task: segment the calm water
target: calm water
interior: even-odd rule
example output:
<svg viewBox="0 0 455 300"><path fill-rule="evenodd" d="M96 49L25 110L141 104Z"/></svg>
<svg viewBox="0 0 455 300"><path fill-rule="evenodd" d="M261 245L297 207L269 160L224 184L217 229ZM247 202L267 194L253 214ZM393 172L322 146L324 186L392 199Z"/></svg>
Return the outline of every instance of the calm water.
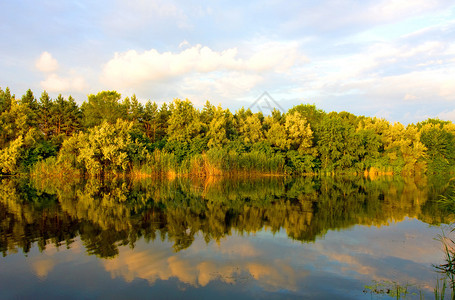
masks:
<svg viewBox="0 0 455 300"><path fill-rule="evenodd" d="M408 298L434 299L433 290L439 276L432 265L443 263L442 243L435 239L443 230L448 233L453 216L440 208L435 199L452 191L448 180L443 178L422 179L397 177L369 180L362 178L345 179L323 178L279 178L252 179L167 180L62 182L39 182L27 180L0 180L0 246L3 256L0 260L0 299L36 298L169 299L247 299L256 298L279 299L305 298L338 299L375 299L384 297L372 292L407 286Z"/></svg>

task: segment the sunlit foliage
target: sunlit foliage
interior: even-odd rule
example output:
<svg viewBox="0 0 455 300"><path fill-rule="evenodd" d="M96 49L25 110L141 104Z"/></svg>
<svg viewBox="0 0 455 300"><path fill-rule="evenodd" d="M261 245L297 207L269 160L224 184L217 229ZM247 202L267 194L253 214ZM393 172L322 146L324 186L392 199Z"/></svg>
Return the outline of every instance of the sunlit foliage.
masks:
<svg viewBox="0 0 455 300"><path fill-rule="evenodd" d="M233 113L207 101L202 109L198 109L188 100L175 99L170 104L147 101L143 104L135 95L124 98L116 91L102 91L95 95L90 94L80 107L72 97L65 98L61 94L54 100L44 91L38 101L30 89L19 99L7 89L0 91L0 154L3 174L14 174L36 170L68 170L69 166L77 171L70 173L92 176L102 176L109 174L131 173L140 176L159 175L172 176L182 174L201 176L237 173L322 174L333 173L364 174L374 176L381 174L413 174L453 172L455 164L455 125L448 121L433 119L405 126L399 123L391 123L386 120L355 115L348 112L325 112L309 104L298 105L285 112L275 110L268 115L242 108ZM39 163L39 168L32 167Z"/></svg>

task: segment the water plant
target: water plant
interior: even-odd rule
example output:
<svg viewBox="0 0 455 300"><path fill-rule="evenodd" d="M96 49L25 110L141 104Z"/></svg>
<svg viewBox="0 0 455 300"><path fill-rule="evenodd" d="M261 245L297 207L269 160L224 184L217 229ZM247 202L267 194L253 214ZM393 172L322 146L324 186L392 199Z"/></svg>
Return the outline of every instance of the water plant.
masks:
<svg viewBox="0 0 455 300"><path fill-rule="evenodd" d="M445 299L445 292L448 287L451 291L450 299L455 299L455 242L453 238L446 235L443 230L442 235L438 235L437 239L441 242L443 246L444 258L444 263L438 265L434 265L438 272L442 274L443 278L438 280L435 289L434 288L435 299ZM455 190L452 190L449 196L442 195L438 201L438 202L443 209L450 213L455 213ZM450 232L451 233L455 232L455 227L452 225ZM440 280L441 282L441 287L440 284Z"/></svg>
<svg viewBox="0 0 455 300"><path fill-rule="evenodd" d="M407 284L401 284L397 282L393 281L387 281L384 280L380 281L373 281L373 285L365 285L364 293L368 293L368 292L372 295L382 295L397 299L405 299L409 296L415 296L418 294L415 292L410 290L413 285Z"/></svg>

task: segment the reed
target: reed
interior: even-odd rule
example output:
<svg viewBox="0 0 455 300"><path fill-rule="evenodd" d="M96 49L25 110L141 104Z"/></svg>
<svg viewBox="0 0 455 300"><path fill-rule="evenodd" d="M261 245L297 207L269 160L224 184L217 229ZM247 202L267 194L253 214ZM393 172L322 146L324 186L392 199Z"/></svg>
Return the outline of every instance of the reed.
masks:
<svg viewBox="0 0 455 300"><path fill-rule="evenodd" d="M50 157L46 159L39 161L32 166L30 170L30 175L34 177L47 178L59 178L59 179L80 177L81 175L80 171L72 166L71 164L65 161L58 161L56 157Z"/></svg>
<svg viewBox="0 0 455 300"><path fill-rule="evenodd" d="M434 266L444 277L442 280L442 285L440 286L438 281L434 290L435 295L435 299L445 299L445 292L448 287L451 291L450 299L455 299L455 241L451 238L446 235L443 230L442 235L438 235L437 239L440 241L443 246L444 258L444 263ZM455 191L453 191L447 196L441 196L438 202L443 209L450 213L455 213ZM450 231L452 234L455 230L455 226Z"/></svg>
<svg viewBox="0 0 455 300"><path fill-rule="evenodd" d="M435 265L436 269L448 279L451 287L453 289L455 288L454 283L455 285L455 244L454 240L446 236L444 232L438 236L438 240L440 240L443 246L444 256L444 263L439 265ZM451 231L452 233L455 229L455 227Z"/></svg>
<svg viewBox="0 0 455 300"><path fill-rule="evenodd" d="M435 300L444 300L445 298L445 292L447 288L447 282L445 278L441 279L438 279L436 285L435 289L434 287L434 292ZM441 284L440 286L440 282L441 280ZM451 294L453 295L453 293ZM453 300L453 296L452 297Z"/></svg>

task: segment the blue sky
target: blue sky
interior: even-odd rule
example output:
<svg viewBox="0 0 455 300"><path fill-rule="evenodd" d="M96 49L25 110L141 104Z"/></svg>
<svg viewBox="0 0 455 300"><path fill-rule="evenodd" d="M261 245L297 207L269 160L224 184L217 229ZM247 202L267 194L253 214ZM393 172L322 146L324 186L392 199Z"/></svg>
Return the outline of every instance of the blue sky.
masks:
<svg viewBox="0 0 455 300"><path fill-rule="evenodd" d="M199 108L208 100L234 111L242 106L249 107L265 90L285 109L301 103L311 103L326 111L348 111L359 115L376 116L406 124L432 117L455 121L455 2L451 0L393 0L249 1L166 1L162 0L94 1L17 1L0 0L0 88L8 87L19 97L30 87L38 97L44 89L54 98L59 94L72 95L81 104L89 94L105 90L117 90L125 97L134 94L143 101L169 102L176 98L188 98Z"/></svg>

